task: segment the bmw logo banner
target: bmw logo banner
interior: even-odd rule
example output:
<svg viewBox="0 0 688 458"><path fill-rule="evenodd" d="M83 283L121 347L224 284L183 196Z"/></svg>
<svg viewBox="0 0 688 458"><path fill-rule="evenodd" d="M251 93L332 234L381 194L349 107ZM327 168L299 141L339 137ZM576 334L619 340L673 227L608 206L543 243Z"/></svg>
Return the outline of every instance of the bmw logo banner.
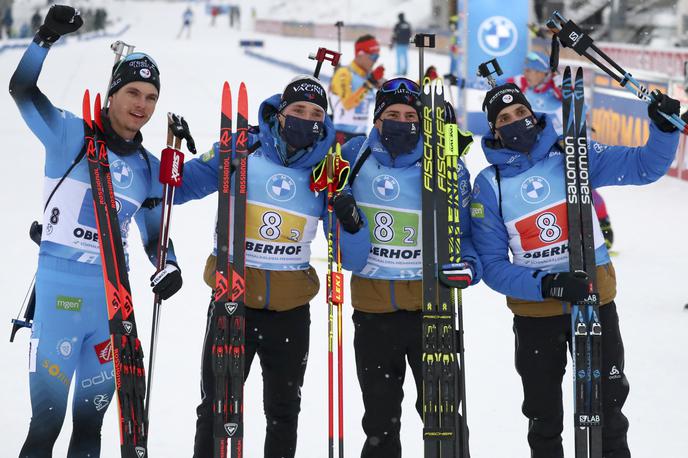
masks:
<svg viewBox="0 0 688 458"><path fill-rule="evenodd" d="M510 0L506 9L504 0L467 0L468 24L466 49L467 53L467 93L468 129L478 134L483 134L489 130L485 116L480 109L485 91L489 89L486 81L476 75L479 64L496 57L504 73L498 82L504 81L508 78L522 73L524 60L528 50L528 35L527 24L530 5L528 0Z"/></svg>

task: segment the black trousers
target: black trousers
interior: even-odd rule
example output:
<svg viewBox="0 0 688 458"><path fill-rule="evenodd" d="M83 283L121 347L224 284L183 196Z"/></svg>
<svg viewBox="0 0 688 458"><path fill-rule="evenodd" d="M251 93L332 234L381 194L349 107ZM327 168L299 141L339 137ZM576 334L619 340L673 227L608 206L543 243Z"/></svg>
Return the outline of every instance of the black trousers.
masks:
<svg viewBox="0 0 688 458"><path fill-rule="evenodd" d="M283 312L246 308L245 377L247 377L255 354L259 356L263 379L264 411L267 423L264 450L264 458L293 458L296 450L298 422L298 416L300 411L301 393L308 358L310 317L309 304ZM212 397L214 392L214 378L212 372L212 342L206 329L206 338L204 344L202 361L201 402L197 409L197 419L194 449L194 458L213 458L213 448ZM253 415L253 406L244 406L245 415ZM213 308L212 302L208 312L208 324L210 324Z"/></svg>
<svg viewBox="0 0 688 458"><path fill-rule="evenodd" d="M522 412L529 420L528 440L533 458L564 458L561 435L563 428L562 382L567 361L567 346L571 346L571 314L553 317L539 318L515 316L513 329L515 336L515 364L522 381L524 396ZM602 327L602 346L603 458L630 458L630 453L626 438L629 422L621 411L630 389L624 373L624 350L619 328L619 321L615 303L612 302L599 308Z"/></svg>
<svg viewBox="0 0 688 458"><path fill-rule="evenodd" d="M402 411L403 389L407 362L410 367L416 386L416 410L422 418L422 312L399 311L381 314L353 311L353 321L355 326L354 345L358 380L360 385L365 409L362 424L366 437L361 454L361 458L400 458L402 452L400 436L400 420Z"/></svg>

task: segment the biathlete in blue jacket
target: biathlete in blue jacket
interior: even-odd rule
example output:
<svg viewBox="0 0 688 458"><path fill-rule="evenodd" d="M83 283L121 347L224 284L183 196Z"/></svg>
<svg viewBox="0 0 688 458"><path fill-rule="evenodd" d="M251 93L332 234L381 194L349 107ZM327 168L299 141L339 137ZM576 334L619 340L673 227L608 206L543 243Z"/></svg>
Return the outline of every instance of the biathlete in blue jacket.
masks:
<svg viewBox="0 0 688 458"><path fill-rule="evenodd" d="M25 52L10 82L10 92L28 126L43 144L46 151L44 195L49 197L43 215L43 227L36 281L36 307L30 343L29 371L32 417L27 438L20 453L21 457L50 456L64 419L69 389L74 376L73 429L67 457L100 456L100 432L103 416L113 399L114 381L107 308L87 161L84 157L84 122L82 118L54 106L37 87L37 80L51 45L62 35L76 31L82 24L82 19L72 7L52 6L33 42ZM143 147L140 130L149 120L155 109L160 87L159 71L152 58L137 52L127 57L113 69L113 82L108 92L109 108L102 112L115 196L121 207L118 214L125 250L131 219L135 219L149 257L156 266L156 250L160 221L160 207L145 208L143 202L163 196L158 178L159 161ZM156 278L155 292L166 300L181 287L182 279L171 248L166 268Z"/></svg>
<svg viewBox="0 0 688 458"><path fill-rule="evenodd" d="M384 83L377 94L374 115L374 126L366 137L354 138L344 145L343 155L358 172L350 177L351 194L340 194L333 203L343 227L356 226L356 220L345 215L358 215L359 208L367 225L358 232L366 235L365 239L342 239L341 249L345 253L362 253L367 259L363 266L349 265L345 260L344 267L352 271L351 292L355 330L354 345L358 378L362 393L365 411L362 423L366 438L361 454L362 458L401 457L400 424L404 380L407 360L414 378L417 392L416 409L422 417L422 313L421 169L424 140L420 136L419 85L405 78L395 78ZM471 241L469 204L470 192L469 172L459 160L458 173L462 204L460 209L461 233L461 274L464 288L479 281L482 269Z"/></svg>
<svg viewBox="0 0 688 458"><path fill-rule="evenodd" d="M529 419L528 441L534 458L563 458L562 440L563 414L561 385L567 361L567 345L571 340L570 302L580 302L587 294L588 279L569 272L568 239L564 161L560 139L553 128L551 116L533 112L529 102L516 85L509 83L489 90L482 104L492 131L482 139L483 150L491 166L484 169L475 180L471 207L474 244L482 262L485 282L493 289L507 296L507 304L514 314L515 362L524 390L523 414ZM624 352L615 302L616 278L598 219L594 218L593 223L602 333L603 453L605 457L630 458L627 440L628 419L621 412L630 387L624 374ZM679 133L659 112L679 113L679 102L661 94L647 109L651 122L648 142L642 147L609 146L594 142L589 142L589 166L591 185L595 188L614 185L643 185L656 181L666 173L675 155Z"/></svg>
<svg viewBox="0 0 688 458"><path fill-rule="evenodd" d="M308 358L310 319L309 303L320 289L316 270L310 265L311 243L315 238L320 218L327 224L326 193L314 193L309 188L313 169L324 159L335 138L335 129L327 113L327 94L319 81L309 76L299 76L288 84L281 95L277 94L264 101L259 110L259 126L249 134L248 182L246 218L246 261L245 374L247 378L254 356L259 355L264 385L264 411L266 418L266 434L264 452L266 458L295 457L302 387ZM212 370L212 342L207 328L202 360L201 402L197 409L197 421L194 452L194 458L212 457L213 437L213 410L214 378ZM206 154L185 164L184 181L190 193L176 200L198 199L217 191L219 163L218 142ZM216 248L206 264L204 279L211 288L215 288ZM343 251L343 261L361 265L365 262L365 254L359 254L357 261ZM363 237L364 231L351 235L344 229L340 234L341 241ZM214 308L212 300L207 314L209 325Z"/></svg>

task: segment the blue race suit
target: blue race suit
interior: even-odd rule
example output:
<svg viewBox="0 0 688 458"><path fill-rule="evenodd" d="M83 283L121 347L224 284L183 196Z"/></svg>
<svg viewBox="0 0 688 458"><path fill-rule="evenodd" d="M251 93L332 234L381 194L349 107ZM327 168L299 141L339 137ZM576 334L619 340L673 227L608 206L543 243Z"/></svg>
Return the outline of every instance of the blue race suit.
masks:
<svg viewBox="0 0 688 458"><path fill-rule="evenodd" d="M76 383L73 404L73 430L67 457L99 456L102 418L113 399L114 386L112 356L107 310L87 160L79 161L53 195L43 215L43 229L36 282L36 308L30 344L30 384L32 416L29 432L20 456L37 457L50 456L64 419L70 383L74 377ZM33 42L25 52L10 82L10 91L26 124L43 144L46 151L44 194L45 200L81 151L84 144L83 118L55 107L37 87L37 81L48 50ZM159 231L160 207L146 208L141 205L148 198L161 197L162 190L158 179L159 161L141 146L140 134L131 142L126 142L113 132L105 115L104 119L115 195L119 208L118 213L125 251L131 219L135 219L151 261L155 263L155 248ZM174 262L175 256L172 249L168 258Z"/></svg>

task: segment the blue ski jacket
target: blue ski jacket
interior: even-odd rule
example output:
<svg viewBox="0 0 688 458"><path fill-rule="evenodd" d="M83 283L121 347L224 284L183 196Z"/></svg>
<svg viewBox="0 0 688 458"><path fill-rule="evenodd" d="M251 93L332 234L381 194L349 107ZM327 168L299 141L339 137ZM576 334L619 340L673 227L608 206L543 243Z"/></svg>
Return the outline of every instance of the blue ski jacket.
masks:
<svg viewBox="0 0 688 458"><path fill-rule="evenodd" d="M501 147L501 143L490 133L482 138L482 147L490 166L481 171L474 183L471 208L473 241L483 265L485 282L493 289L510 297L528 301L542 301L541 280L547 273L568 271L568 219L567 221L564 158L559 137L554 130L551 115L536 113L538 123L545 125L530 153L524 154ZM588 141L590 182L593 188L617 185L642 185L654 182L666 173L675 155L679 136L678 132L664 133L651 122L649 139L644 146L634 147L605 145L594 141ZM597 266L609 264L610 260L599 225L598 218L593 218L596 261Z"/></svg>
<svg viewBox="0 0 688 458"><path fill-rule="evenodd" d="M84 145L84 120L70 112L55 107L36 85L48 50L34 42L26 50L10 81L9 89L26 124L45 147L46 157L44 171L44 199L46 200L81 151ZM149 208L141 205L149 198L162 198L162 187L159 181L159 160L141 145L142 138L140 134L131 142L126 142L111 130L105 116L109 160L116 200L120 205L118 214L125 253L128 246L127 240L131 219L134 218L139 228L144 246L151 262L156 264L161 209L159 205ZM43 216L43 229L39 255L47 255L90 264L100 264L100 256L87 161L83 158L72 170L54 194ZM167 260L175 262L174 248L170 246Z"/></svg>

